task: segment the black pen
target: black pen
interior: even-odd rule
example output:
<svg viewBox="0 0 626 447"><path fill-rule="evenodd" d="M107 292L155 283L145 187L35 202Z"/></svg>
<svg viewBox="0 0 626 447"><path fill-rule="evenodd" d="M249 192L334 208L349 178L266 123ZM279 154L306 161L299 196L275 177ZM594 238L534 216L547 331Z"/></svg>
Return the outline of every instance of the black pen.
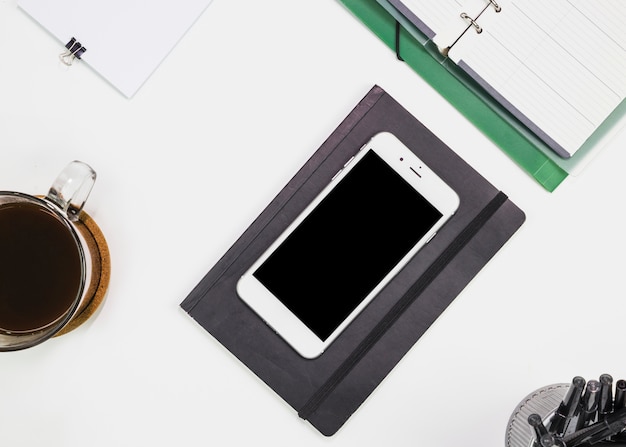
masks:
<svg viewBox="0 0 626 447"><path fill-rule="evenodd" d="M596 447L603 447L601 446L610 447L626 447L626 443L617 442L619 443L608 441L603 441L594 445L598 446Z"/></svg>
<svg viewBox="0 0 626 447"><path fill-rule="evenodd" d="M552 434L561 435L565 433L572 418L579 409L581 397L586 383L584 377L577 376L572 379L572 383L561 403L547 425L547 430Z"/></svg>
<svg viewBox="0 0 626 447"><path fill-rule="evenodd" d="M608 439L624 430L626 427L626 407L619 410L608 415L601 420L595 423L573 433L562 439L567 447L586 447Z"/></svg>
<svg viewBox="0 0 626 447"><path fill-rule="evenodd" d="M602 374L600 377L600 388L598 410L598 419L604 419L607 415L613 411L613 395L612 391L613 379L609 374Z"/></svg>
<svg viewBox="0 0 626 447"><path fill-rule="evenodd" d="M558 438L555 438L552 434L548 433L545 433L540 439L538 445L541 447L566 447L566 446L563 442L563 441Z"/></svg>
<svg viewBox="0 0 626 447"><path fill-rule="evenodd" d="M614 404L613 406L615 412L621 409L626 407L626 380L621 379L615 382L615 390ZM626 433L621 433L611 438L613 442L614 447L619 447L617 446L623 445L619 442L626 442ZM626 447L626 444L622 444L625 446Z"/></svg>
<svg viewBox="0 0 626 447"><path fill-rule="evenodd" d="M614 410L617 410L625 407L626 387L626 380L621 379L616 382L615 387Z"/></svg>
<svg viewBox="0 0 626 447"><path fill-rule="evenodd" d="M549 434L548 431L543 423L541 416L539 414L533 413L528 418L528 422L533 428L535 432L535 441L534 445L537 446L541 445L541 440L544 435Z"/></svg>
<svg viewBox="0 0 626 447"><path fill-rule="evenodd" d="M598 409L599 397L599 393L601 386L599 381L595 380L589 380L587 384L581 404L580 411L576 425L576 430L580 430L581 428L585 427L594 422L595 422Z"/></svg>

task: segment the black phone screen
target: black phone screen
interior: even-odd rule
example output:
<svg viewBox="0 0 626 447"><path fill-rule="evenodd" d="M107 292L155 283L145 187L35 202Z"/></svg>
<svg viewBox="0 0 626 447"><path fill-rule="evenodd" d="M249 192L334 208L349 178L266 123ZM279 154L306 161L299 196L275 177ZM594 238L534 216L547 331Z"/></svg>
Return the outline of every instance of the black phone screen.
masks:
<svg viewBox="0 0 626 447"><path fill-rule="evenodd" d="M432 227L443 215L375 153L370 150L283 242L253 274L271 292L313 332L322 340L326 340L362 301Z"/></svg>

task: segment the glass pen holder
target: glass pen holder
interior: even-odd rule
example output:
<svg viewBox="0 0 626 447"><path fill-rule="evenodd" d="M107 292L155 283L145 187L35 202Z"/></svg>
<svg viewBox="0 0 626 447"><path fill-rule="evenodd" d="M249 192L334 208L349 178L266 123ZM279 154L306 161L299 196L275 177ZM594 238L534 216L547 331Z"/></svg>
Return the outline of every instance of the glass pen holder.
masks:
<svg viewBox="0 0 626 447"><path fill-rule="evenodd" d="M535 431L528 421L529 417L533 414L538 414L542 419L544 423L547 423L555 413L571 385L570 383L561 383L546 386L536 390L528 395L520 402L511 416L507 425L505 437L505 447L533 447L535 442Z"/></svg>
<svg viewBox="0 0 626 447"><path fill-rule="evenodd" d="M626 447L626 380L620 379L615 382L610 374L602 374L599 378L586 381L582 376L575 376L570 384L564 383L550 385L536 390L521 401L509 419L505 439L505 447L578 447L596 445L601 446Z"/></svg>

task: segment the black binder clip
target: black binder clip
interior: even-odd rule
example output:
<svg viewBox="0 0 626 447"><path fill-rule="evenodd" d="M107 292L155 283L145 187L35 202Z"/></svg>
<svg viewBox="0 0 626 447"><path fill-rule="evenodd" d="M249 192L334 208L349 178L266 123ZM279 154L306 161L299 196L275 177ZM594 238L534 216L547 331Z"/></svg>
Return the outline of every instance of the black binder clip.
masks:
<svg viewBox="0 0 626 447"><path fill-rule="evenodd" d="M67 66L71 66L75 58L80 59L82 55L86 52L86 48L79 43L73 36L70 41L65 45L66 51L59 55L59 58L62 63Z"/></svg>

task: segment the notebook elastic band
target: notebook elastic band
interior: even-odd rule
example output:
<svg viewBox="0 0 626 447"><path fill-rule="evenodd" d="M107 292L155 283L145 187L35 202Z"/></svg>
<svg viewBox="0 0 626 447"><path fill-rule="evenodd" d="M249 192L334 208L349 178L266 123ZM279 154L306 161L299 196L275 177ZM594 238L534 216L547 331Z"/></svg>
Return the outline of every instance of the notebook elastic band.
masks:
<svg viewBox="0 0 626 447"><path fill-rule="evenodd" d="M396 20L395 33L395 50L397 59L401 61L404 61L400 54L400 35L401 27L400 23Z"/></svg>
<svg viewBox="0 0 626 447"><path fill-rule="evenodd" d="M409 289L372 330L368 335L314 394L309 399L299 411L298 415L303 419L308 419L319 407L329 395L386 332L389 328L417 298L448 264L484 225L508 198L503 192L499 192L488 204L458 235L453 241L439 256L423 274L416 283L412 285Z"/></svg>

